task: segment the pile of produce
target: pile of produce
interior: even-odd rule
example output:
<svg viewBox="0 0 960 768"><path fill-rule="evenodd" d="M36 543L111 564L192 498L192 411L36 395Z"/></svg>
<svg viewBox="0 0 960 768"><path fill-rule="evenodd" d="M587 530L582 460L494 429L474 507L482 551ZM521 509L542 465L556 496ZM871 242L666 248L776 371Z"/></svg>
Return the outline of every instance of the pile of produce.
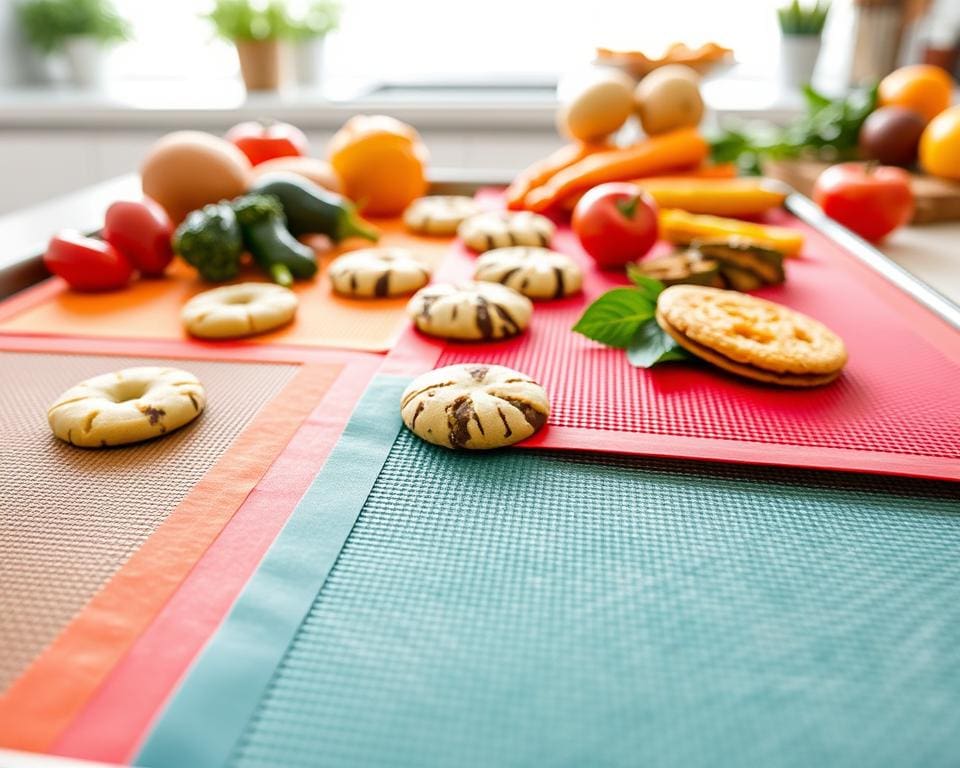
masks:
<svg viewBox="0 0 960 768"><path fill-rule="evenodd" d="M197 131L177 131L162 138L148 150L141 167L143 200L117 202L108 210L101 240L63 231L51 240L44 260L49 270L80 292L123 289L137 275L160 277L176 253L210 283L235 280L248 258L272 280L284 286L313 277L319 269L313 249L300 239L321 234L334 244L354 237L376 242L379 231L359 216L359 211L372 216L397 216L425 191L428 154L415 129L391 118L359 116L349 121L331 140L325 159L310 157L307 137L293 125L276 122L246 122L233 127L224 138Z"/></svg>

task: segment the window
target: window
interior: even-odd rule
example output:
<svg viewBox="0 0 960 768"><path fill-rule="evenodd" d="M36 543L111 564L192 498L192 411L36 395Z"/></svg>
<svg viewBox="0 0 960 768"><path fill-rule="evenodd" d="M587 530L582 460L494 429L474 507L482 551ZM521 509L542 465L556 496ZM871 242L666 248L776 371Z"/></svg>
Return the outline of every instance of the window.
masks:
<svg viewBox="0 0 960 768"><path fill-rule="evenodd" d="M326 55L326 81L333 95L342 95L365 84L388 81L429 80L511 81L551 79L590 60L595 45L638 49L658 53L674 40L694 45L710 40L732 47L746 72L769 73L778 43L774 9L781 0L738 0L737 4L708 0L591 0L582 3L565 0L404 0L345 0L342 28L328 40ZM140 0L116 0L119 10L132 21L137 39L115 51L110 72L121 81L216 81L235 77L237 60L230 45L214 38L208 25L199 16L208 4L194 0L165 0L162 4Z"/></svg>

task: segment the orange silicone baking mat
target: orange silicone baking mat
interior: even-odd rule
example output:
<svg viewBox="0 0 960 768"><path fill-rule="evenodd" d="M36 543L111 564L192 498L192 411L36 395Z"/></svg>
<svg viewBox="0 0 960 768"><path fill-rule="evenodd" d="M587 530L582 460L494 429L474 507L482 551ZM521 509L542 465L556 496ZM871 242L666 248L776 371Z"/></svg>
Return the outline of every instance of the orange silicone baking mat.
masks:
<svg viewBox="0 0 960 768"><path fill-rule="evenodd" d="M207 360L185 359L186 344L141 342L137 356L125 354L117 343L84 340L0 338L0 364L4 385L0 390L0 553L0 729L0 746L42 750L50 746L157 614L261 480L351 361L360 357L371 371L378 362L375 356L317 351L302 361L286 360L264 347L212 352ZM195 422L159 440L102 450L83 450L54 439L46 422L46 408L63 390L92 375L133 365L160 365L184 368L198 376L207 390L208 408ZM286 499L286 513L296 502Z"/></svg>
<svg viewBox="0 0 960 768"><path fill-rule="evenodd" d="M180 308L190 297L213 286L199 280L194 270L178 260L169 269L165 278L138 281L122 291L95 294L71 292L61 280L53 278L25 291L0 307L0 333L152 339L182 339L187 337L180 322ZM321 256L321 270L316 280L295 284L300 301L297 317L289 326L250 339L256 343L312 346L380 352L390 349L408 322L405 313L406 298L378 299L350 299L334 295L325 273L332 256ZM383 234L379 245L412 248L424 262L435 268L449 248L449 240L442 238L425 238L406 233L400 220L381 220L376 223ZM263 275L251 268L241 279L264 280ZM365 247L361 242L351 241L352 246Z"/></svg>

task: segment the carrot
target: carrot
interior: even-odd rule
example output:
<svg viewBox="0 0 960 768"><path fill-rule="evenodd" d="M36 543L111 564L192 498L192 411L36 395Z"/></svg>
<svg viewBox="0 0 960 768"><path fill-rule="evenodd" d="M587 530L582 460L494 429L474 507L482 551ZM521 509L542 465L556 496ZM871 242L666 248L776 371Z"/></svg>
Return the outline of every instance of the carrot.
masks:
<svg viewBox="0 0 960 768"><path fill-rule="evenodd" d="M735 163L723 163L719 164L704 164L689 168L668 169L661 174L644 178L630 179L629 183L637 183L653 179L732 179L737 177L738 169ZM562 199L558 206L561 210L572 211L586 190L574 193Z"/></svg>
<svg viewBox="0 0 960 768"><path fill-rule="evenodd" d="M592 154L558 172L546 182L530 191L524 198L524 208L538 212L547 210L568 195L606 182L627 180L660 174L668 169L699 164L706 158L709 149L706 142L695 128L685 128L649 138L629 147L613 149Z"/></svg>
<svg viewBox="0 0 960 768"><path fill-rule="evenodd" d="M522 210L524 197L530 190L547 182L553 175L567 167L580 161L592 154L610 148L609 143L586 143L576 142L564 146L520 172L506 190L506 200L507 208L513 210Z"/></svg>

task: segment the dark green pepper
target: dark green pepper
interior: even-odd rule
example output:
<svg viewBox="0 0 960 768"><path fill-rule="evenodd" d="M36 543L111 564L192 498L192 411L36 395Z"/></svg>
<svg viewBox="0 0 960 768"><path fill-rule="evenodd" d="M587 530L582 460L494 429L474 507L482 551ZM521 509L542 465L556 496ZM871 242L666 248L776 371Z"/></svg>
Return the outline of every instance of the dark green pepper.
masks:
<svg viewBox="0 0 960 768"><path fill-rule="evenodd" d="M290 286L294 279L310 279L317 273L318 266L312 249L298 242L287 228L281 203L275 196L263 194L248 194L234 200L232 205L242 232L244 244L256 263L277 283L284 286Z"/></svg>
<svg viewBox="0 0 960 768"><path fill-rule="evenodd" d="M336 243L350 237L359 237L376 242L379 238L379 234L374 227L359 216L353 203L341 195L324 189L309 180L292 173L277 172L266 174L255 182L249 191L253 193L273 195L279 199L287 219L287 225L291 233L297 236L308 234L324 234Z"/></svg>

